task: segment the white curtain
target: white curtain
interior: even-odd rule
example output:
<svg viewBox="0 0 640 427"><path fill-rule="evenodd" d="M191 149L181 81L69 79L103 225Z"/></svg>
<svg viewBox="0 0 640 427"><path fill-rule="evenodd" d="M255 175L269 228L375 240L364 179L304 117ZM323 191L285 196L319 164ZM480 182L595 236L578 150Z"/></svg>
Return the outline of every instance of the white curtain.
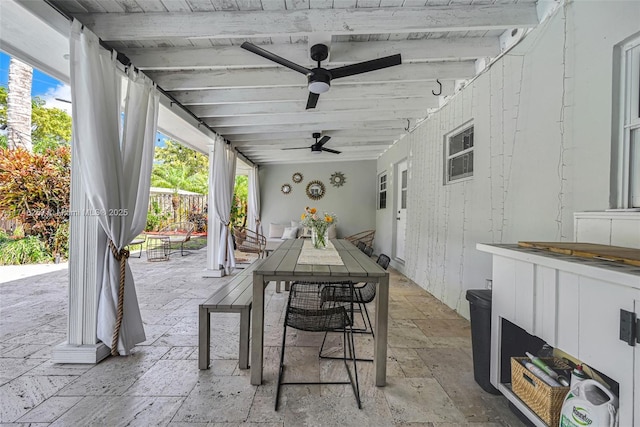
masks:
<svg viewBox="0 0 640 427"><path fill-rule="evenodd" d="M218 264L229 270L235 267L235 260L232 237L229 231L230 216L233 199L235 180L235 172L237 156L234 150L227 145L222 138L218 138L215 143L214 154L214 197L216 218L218 219L220 228L220 235Z"/></svg>
<svg viewBox="0 0 640 427"><path fill-rule="evenodd" d="M253 167L248 176L248 205L247 209L248 223L248 227L252 230L256 231L256 233L263 234L260 218L261 207L260 206L260 200L259 173L258 166L253 166Z"/></svg>
<svg viewBox="0 0 640 427"><path fill-rule="evenodd" d="M121 264L114 253L126 259L125 248L145 227L158 112L159 96L151 81L133 70L129 71L123 117L121 113L121 77L116 67L115 55L100 48L98 38L74 20L71 33L71 79L73 126L73 142L76 147L84 187L93 209L85 214L96 215L108 239L113 242L113 252L109 245L105 251L98 305L97 337L114 352L114 332L118 318L118 304ZM140 314L131 268L126 264L122 315L116 347L120 355L127 355L134 346L146 339Z"/></svg>

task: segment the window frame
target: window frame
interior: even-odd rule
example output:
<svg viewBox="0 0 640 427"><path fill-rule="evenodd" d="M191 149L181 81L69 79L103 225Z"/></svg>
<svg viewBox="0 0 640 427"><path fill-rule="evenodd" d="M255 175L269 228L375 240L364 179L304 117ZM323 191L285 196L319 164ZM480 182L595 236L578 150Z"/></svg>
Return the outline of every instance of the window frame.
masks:
<svg viewBox="0 0 640 427"><path fill-rule="evenodd" d="M640 35L636 34L634 37L621 45L619 58L620 64L620 82L618 94L620 111L617 131L618 135L617 142L617 188L614 207L620 209L627 209L640 208L640 160L638 160L640 149Z"/></svg>
<svg viewBox="0 0 640 427"><path fill-rule="evenodd" d="M474 175L473 167L474 163L472 160L472 171L468 174L459 178L451 179L449 171L450 160L463 156L470 153L474 154L475 148L475 128L473 120L470 120L461 125L444 135L444 147L443 152L444 160L443 177L444 185L447 185L462 182L473 179ZM473 145L469 148L457 152L452 155L450 153L450 143L452 139L469 130L469 129L473 129Z"/></svg>
<svg viewBox="0 0 640 427"><path fill-rule="evenodd" d="M388 179L388 173L385 171L378 174L377 179L377 189L376 193L377 195L376 206L377 210L382 210L387 208L387 200L389 180ZM382 195L384 193L384 207L381 207ZM384 184L382 181L384 177ZM383 189L383 184L385 185Z"/></svg>

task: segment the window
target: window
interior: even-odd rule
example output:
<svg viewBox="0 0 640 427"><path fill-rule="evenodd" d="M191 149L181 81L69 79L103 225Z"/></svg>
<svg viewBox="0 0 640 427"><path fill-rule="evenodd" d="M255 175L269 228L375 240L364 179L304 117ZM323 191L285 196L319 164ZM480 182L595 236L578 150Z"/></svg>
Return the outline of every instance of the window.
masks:
<svg viewBox="0 0 640 427"><path fill-rule="evenodd" d="M386 172L378 176L378 209L386 209L387 193L387 176Z"/></svg>
<svg viewBox="0 0 640 427"><path fill-rule="evenodd" d="M619 133L618 162L618 198L616 208L627 208L640 207L640 36L623 45L621 53L621 82L620 86L621 116Z"/></svg>
<svg viewBox="0 0 640 427"><path fill-rule="evenodd" d="M473 160L474 138L474 129L473 125L466 124L462 127L457 129L445 136L445 183L450 183L464 178L473 177Z"/></svg>

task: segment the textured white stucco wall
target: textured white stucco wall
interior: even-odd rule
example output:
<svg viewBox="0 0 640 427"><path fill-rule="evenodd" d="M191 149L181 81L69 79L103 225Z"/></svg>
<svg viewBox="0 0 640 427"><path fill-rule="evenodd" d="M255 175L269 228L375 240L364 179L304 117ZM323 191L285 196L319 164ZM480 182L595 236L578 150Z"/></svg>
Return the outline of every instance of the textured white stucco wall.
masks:
<svg viewBox="0 0 640 427"><path fill-rule="evenodd" d="M522 240L557 241L573 241L573 212L584 210L602 210L609 207L613 63L614 46L640 30L640 2L572 2L527 36L525 40L459 93L445 106L378 160L378 173L397 161L399 152L407 153L409 161L409 188L406 262L402 269L407 276L464 316L468 317L467 289L484 287L486 278L491 278L491 257L474 249L477 242L499 242L512 243ZM449 185L443 185L444 134L472 119L475 127L474 178ZM378 211L376 219L379 235L388 235L394 227L387 212Z"/></svg>

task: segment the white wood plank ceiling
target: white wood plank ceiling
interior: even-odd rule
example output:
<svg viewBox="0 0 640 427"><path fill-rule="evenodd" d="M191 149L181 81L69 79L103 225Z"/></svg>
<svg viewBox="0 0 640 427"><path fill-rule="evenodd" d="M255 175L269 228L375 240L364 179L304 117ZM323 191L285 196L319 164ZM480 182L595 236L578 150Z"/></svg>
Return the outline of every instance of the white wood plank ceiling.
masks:
<svg viewBox="0 0 640 427"><path fill-rule="evenodd" d="M134 66L144 71L166 92L208 126L227 139L246 157L257 164L374 159L440 105L441 99L431 91L445 96L453 94L456 81L472 78L482 68L477 66L500 54L505 40L539 24L535 0L100 0L47 0L50 4L69 16L74 16L98 35L105 44L126 55ZM329 57L321 66L328 69L400 53L402 65L332 81L329 92L322 94L315 109L305 110L308 92L305 76L240 48L245 40L307 68L316 66L309 53L311 45L322 43L329 45ZM314 131L332 137L325 147L343 152L314 154L309 150L281 150L285 148L311 146Z"/></svg>

